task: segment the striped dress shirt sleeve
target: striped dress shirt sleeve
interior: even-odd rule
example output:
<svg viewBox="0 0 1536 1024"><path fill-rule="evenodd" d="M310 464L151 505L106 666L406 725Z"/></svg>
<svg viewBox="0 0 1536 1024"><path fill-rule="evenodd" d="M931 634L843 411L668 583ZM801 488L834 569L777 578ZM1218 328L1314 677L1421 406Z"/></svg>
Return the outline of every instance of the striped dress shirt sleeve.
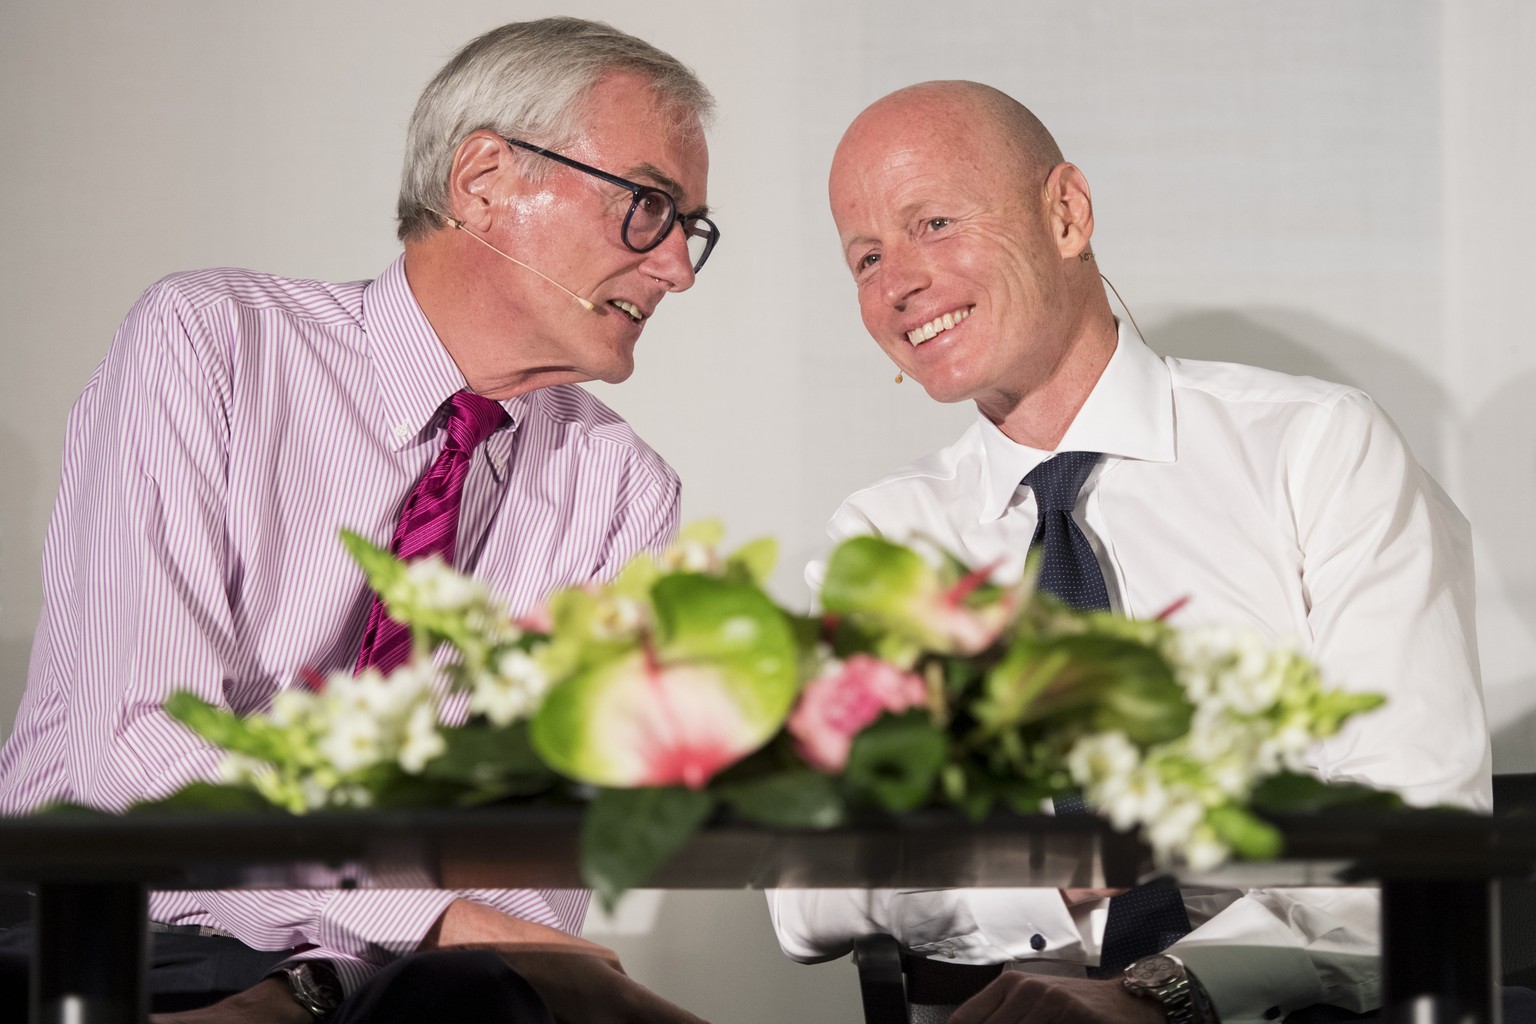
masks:
<svg viewBox="0 0 1536 1024"><path fill-rule="evenodd" d="M349 668L361 637L370 594L336 538L344 525L387 545L405 497L442 447L436 410L465 383L410 294L400 260L375 281L340 285L224 270L173 276L151 288L132 309L69 417L58 500L44 545L42 610L22 705L0 759L0 813L19 814L62 799L114 810L217 775L221 754L170 719L161 708L169 694L183 689L242 714L262 710L303 672ZM666 543L676 530L680 492L675 474L618 416L580 388L557 386L505 402L513 422L477 450L465 487L457 562L503 593L517 612L537 606L555 589L613 575L633 553ZM154 920L222 928L256 949L314 948L304 955L332 958L349 990L384 962L414 948L453 899L466 896L521 918L576 932L586 911L586 892L557 890L410 891L406 890L155 892L150 901Z"/></svg>

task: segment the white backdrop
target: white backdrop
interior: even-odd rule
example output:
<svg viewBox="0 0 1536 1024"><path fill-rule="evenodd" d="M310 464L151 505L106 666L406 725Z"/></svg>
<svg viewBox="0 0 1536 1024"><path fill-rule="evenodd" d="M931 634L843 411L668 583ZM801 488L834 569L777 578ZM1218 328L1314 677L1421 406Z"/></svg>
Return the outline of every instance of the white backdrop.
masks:
<svg viewBox="0 0 1536 1024"><path fill-rule="evenodd" d="M782 541L781 596L800 601L799 566L819 548L822 522L847 491L957 434L970 410L933 406L914 384L899 387L860 325L825 203L825 169L841 129L871 99L916 80L965 76L999 86L1035 109L1093 183L1099 220L1095 248L1156 350L1244 361L1363 385L1388 410L1473 523L1477 541L1481 644L1497 768L1536 770L1536 546L1529 523L1536 492L1536 349L1518 305L1535 286L1536 8L1515 0L1307 0L1282 4L1204 0L1170 2L803 0L740 7L716 2L316 0L11 3L0 9L0 474L0 722L7 727L20 694L39 598L38 563L67 411L138 291L169 271L222 264L338 280L373 276L396 254L391 218L405 123L418 90L458 44L503 21L563 12L604 19L662 45L696 68L721 101L709 194L725 239L694 291L668 300L643 337L633 380L600 390L683 475L687 516L721 516L737 540L770 533ZM800 969L777 960L758 895L642 894L598 935L620 948L634 973L713 1020L849 1020L858 1004L847 965Z"/></svg>

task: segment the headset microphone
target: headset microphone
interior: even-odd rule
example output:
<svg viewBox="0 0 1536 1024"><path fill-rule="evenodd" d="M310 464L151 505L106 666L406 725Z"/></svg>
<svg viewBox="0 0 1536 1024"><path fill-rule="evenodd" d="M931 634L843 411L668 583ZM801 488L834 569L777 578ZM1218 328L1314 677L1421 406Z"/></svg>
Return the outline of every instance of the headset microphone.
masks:
<svg viewBox="0 0 1536 1024"><path fill-rule="evenodd" d="M541 272L504 252L494 245L474 232L467 229L461 221L443 214L435 210L430 211L456 229L463 230L467 235L511 262L533 273L568 295L589 312L594 312L595 308L593 303L567 288Z"/></svg>

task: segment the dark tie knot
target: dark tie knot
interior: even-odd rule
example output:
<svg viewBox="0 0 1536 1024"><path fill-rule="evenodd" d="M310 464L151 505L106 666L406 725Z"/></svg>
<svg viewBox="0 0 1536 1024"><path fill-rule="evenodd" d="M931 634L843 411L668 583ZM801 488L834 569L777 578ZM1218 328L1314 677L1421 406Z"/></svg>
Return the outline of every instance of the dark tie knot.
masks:
<svg viewBox="0 0 1536 1024"><path fill-rule="evenodd" d="M1076 505L1079 492L1085 480L1102 456L1096 452L1064 452L1039 464L1025 476L1023 482L1031 488L1041 511L1058 511L1070 513Z"/></svg>
<svg viewBox="0 0 1536 1024"><path fill-rule="evenodd" d="M508 419L507 413L499 403L466 390L461 390L453 395L447 404L448 417L445 426L448 436L445 446L460 451L471 452Z"/></svg>

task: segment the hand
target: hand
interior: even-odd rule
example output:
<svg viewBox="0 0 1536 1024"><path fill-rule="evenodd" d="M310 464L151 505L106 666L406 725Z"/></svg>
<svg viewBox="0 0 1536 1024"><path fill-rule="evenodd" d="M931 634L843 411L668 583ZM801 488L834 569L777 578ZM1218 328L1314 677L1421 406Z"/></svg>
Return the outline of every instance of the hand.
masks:
<svg viewBox="0 0 1536 1024"><path fill-rule="evenodd" d="M950 1019L950 1024L1109 1024L1165 1024L1165 1015L1157 1001L1132 995L1118 980L1094 980L1032 974L1020 971L1006 971L957 1010Z"/></svg>
<svg viewBox="0 0 1536 1024"><path fill-rule="evenodd" d="M625 974L617 962L578 953L544 952L527 953L503 952L503 958L534 988L559 1024L706 1024L701 1019L657 995Z"/></svg>
<svg viewBox="0 0 1536 1024"><path fill-rule="evenodd" d="M1076 889L1063 889L1059 890L1066 905L1070 909L1083 904L1115 897L1130 890L1123 888L1078 888Z"/></svg>
<svg viewBox="0 0 1536 1024"><path fill-rule="evenodd" d="M570 1024L705 1024L701 1019L658 996L626 975L614 951L550 927L511 917L481 904L461 899L450 905L418 948L423 949L490 949L498 953L533 987L558 1022Z"/></svg>
<svg viewBox="0 0 1536 1024"><path fill-rule="evenodd" d="M285 979L276 977L265 979L253 987L209 1006L194 1010L149 1015L150 1024L313 1024L312 1015L294 1000L291 987Z"/></svg>

